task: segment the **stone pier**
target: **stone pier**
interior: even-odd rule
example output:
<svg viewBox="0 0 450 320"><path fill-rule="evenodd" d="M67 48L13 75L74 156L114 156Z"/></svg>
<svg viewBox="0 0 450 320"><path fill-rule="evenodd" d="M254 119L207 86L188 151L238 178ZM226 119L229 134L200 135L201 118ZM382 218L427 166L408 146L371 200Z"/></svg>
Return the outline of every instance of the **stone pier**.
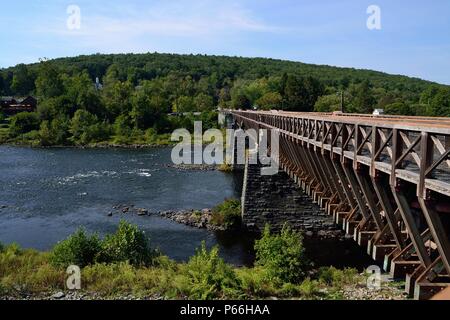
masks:
<svg viewBox="0 0 450 320"><path fill-rule="evenodd" d="M312 202L310 197L305 194L284 171L279 171L279 173L274 175L261 175L262 164L250 164L246 161L242 195L242 215L243 225L248 229L252 231L262 231L267 223L271 225L272 230L277 231L281 229L286 222L294 229L305 231L310 235L329 230L336 230L331 217L326 214L318 205Z"/></svg>

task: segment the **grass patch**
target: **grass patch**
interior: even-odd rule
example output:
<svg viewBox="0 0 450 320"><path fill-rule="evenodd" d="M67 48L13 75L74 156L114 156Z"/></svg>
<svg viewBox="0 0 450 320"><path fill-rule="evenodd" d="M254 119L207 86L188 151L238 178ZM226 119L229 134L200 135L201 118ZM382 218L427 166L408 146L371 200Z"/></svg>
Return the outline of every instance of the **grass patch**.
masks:
<svg viewBox="0 0 450 320"><path fill-rule="evenodd" d="M40 252L33 250L24 250L14 244L7 246L0 245L0 297L5 296L21 297L25 295L48 296L57 291L65 291L66 269L68 264L77 263L81 265L82 291L88 293L95 293L102 297L111 299L131 295L141 298L160 296L169 299L265 299L273 297L284 299L342 299L341 288L354 284L361 279L356 270L352 269L321 268L314 272L308 270L308 277L304 277L308 266L304 253L300 236L286 227L281 234L273 234L266 232L256 246L258 259L256 267L246 268L237 268L228 264L221 258L217 246L209 251L204 243L187 263L178 263L165 256L156 254L149 246L147 237L136 227L122 222L118 231L102 240L95 235L87 235L83 230L79 230L67 239L57 244L52 252ZM296 272L293 267L300 267L301 273ZM105 250L109 252L106 259L104 255Z"/></svg>

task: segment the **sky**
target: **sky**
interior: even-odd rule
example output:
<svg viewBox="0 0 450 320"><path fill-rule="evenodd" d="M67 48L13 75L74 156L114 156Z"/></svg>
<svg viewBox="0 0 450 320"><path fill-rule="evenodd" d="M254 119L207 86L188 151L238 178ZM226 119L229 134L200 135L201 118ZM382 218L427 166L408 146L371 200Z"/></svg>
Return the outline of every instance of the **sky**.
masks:
<svg viewBox="0 0 450 320"><path fill-rule="evenodd" d="M110 0L106 1L96 0L33 0L0 0L0 68L18 64L36 62L41 58L52 58L99 53L139 53L150 52L207 54L254 57L266 57L318 64L369 69L411 76L446 84L450 84L450 1L446 0L314 0L220 0Z"/></svg>

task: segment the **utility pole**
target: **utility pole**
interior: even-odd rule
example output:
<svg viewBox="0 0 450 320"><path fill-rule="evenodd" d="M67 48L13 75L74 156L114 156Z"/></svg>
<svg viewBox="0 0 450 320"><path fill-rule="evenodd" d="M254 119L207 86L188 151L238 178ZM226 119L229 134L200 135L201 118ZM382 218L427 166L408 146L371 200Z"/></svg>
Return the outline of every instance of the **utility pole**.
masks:
<svg viewBox="0 0 450 320"><path fill-rule="evenodd" d="M342 91L337 92L336 95L340 96L340 112L344 113L344 89L342 89Z"/></svg>

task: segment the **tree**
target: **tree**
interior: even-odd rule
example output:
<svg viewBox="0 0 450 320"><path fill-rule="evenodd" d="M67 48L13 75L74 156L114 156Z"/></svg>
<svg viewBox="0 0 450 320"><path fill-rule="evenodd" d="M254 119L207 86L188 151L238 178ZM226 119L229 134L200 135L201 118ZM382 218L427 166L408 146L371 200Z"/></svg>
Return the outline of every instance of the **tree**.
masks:
<svg viewBox="0 0 450 320"><path fill-rule="evenodd" d="M251 102L253 104L255 104L258 99L260 98L269 91L267 79L263 78L251 82L243 88L243 90L245 94Z"/></svg>
<svg viewBox="0 0 450 320"><path fill-rule="evenodd" d="M222 108L227 108L231 99L230 90L228 87L225 87L221 89L219 95L219 106Z"/></svg>
<svg viewBox="0 0 450 320"><path fill-rule="evenodd" d="M256 103L261 109L266 110L276 109L280 109L282 105L282 95L277 92L268 92L256 101Z"/></svg>
<svg viewBox="0 0 450 320"><path fill-rule="evenodd" d="M315 104L314 109L315 112L326 112L339 111L341 107L341 98L336 94L332 94L330 95L320 96Z"/></svg>
<svg viewBox="0 0 450 320"><path fill-rule="evenodd" d="M63 116L59 116L51 121L45 120L41 123L39 132L40 144L43 146L62 145L66 145L68 141L69 135L70 137L69 130L69 119Z"/></svg>
<svg viewBox="0 0 450 320"><path fill-rule="evenodd" d="M11 136L15 137L21 134L23 134L33 130L38 130L40 125L40 120L38 114L34 112L23 112L15 115L11 118L9 131Z"/></svg>
<svg viewBox="0 0 450 320"><path fill-rule="evenodd" d="M193 98L185 95L179 97L174 101L172 110L175 112L183 113L196 111L196 105Z"/></svg>
<svg viewBox="0 0 450 320"><path fill-rule="evenodd" d="M131 99L133 92L133 88L132 84L128 81L124 82L116 81L109 84L104 87L103 94L105 105L106 110L110 119L112 120L120 115L124 114L128 114L132 108Z"/></svg>
<svg viewBox="0 0 450 320"><path fill-rule="evenodd" d="M200 93L195 97L194 102L195 110L198 111L204 112L207 111L211 111L214 109L214 105L213 98L210 96L204 93Z"/></svg>
<svg viewBox="0 0 450 320"><path fill-rule="evenodd" d="M70 123L70 131L72 134L72 141L77 144L84 145L93 142L101 141L108 138L110 133L107 123L99 123L97 117L89 112L80 108L76 112Z"/></svg>
<svg viewBox="0 0 450 320"><path fill-rule="evenodd" d="M282 78L282 83L284 87L282 87L283 99L283 109L287 110L307 112L313 110L318 97L322 95L324 91L324 87L317 79L310 77L305 78L294 75L288 75Z"/></svg>
<svg viewBox="0 0 450 320"><path fill-rule="evenodd" d="M140 129L145 129L151 127L162 114L165 113L165 100L157 95L150 96L147 92L146 88L142 88L135 92L132 98L132 110L130 113L131 118L135 128Z"/></svg>
<svg viewBox="0 0 450 320"><path fill-rule="evenodd" d="M431 109L434 116L439 116L446 117L450 116L450 89L448 88L440 88L432 99L431 102Z"/></svg>
<svg viewBox="0 0 450 320"><path fill-rule="evenodd" d="M20 64L15 67L11 88L12 92L16 95L27 95L31 93L34 89L34 77L25 64Z"/></svg>
<svg viewBox="0 0 450 320"><path fill-rule="evenodd" d="M35 83L37 96L41 99L45 99L59 96L63 94L63 86L59 72L56 68L51 62L47 61L42 61L39 66L38 75Z"/></svg>
<svg viewBox="0 0 450 320"><path fill-rule="evenodd" d="M132 133L131 125L131 121L128 115L122 114L116 118L113 128L114 130L114 134L119 137L123 137L128 138Z"/></svg>
<svg viewBox="0 0 450 320"><path fill-rule="evenodd" d="M67 76L63 77L64 89L64 94L70 101L73 107L73 110L83 109L88 111L93 114L103 117L105 116L105 111L99 93L95 90L94 83L85 69L81 74L77 74L71 77Z"/></svg>
<svg viewBox="0 0 450 320"><path fill-rule="evenodd" d="M41 120L51 120L61 115L66 116L71 114L75 112L73 109L74 107L70 100L65 96L60 96L58 97L50 98L40 101L37 108L37 111Z"/></svg>
<svg viewBox="0 0 450 320"><path fill-rule="evenodd" d="M116 64L111 64L108 68L104 77L103 78L103 85L106 87L112 87L115 83L120 81L119 72L119 66Z"/></svg>
<svg viewBox="0 0 450 320"><path fill-rule="evenodd" d="M5 81L2 73L0 73L0 96L5 95Z"/></svg>
<svg viewBox="0 0 450 320"><path fill-rule="evenodd" d="M372 89L370 84L369 81L365 80L357 87L356 93L354 101L354 107L356 108L357 112L364 113L372 113L373 109L373 105L374 106L376 102L374 97L373 96Z"/></svg>
<svg viewBox="0 0 450 320"><path fill-rule="evenodd" d="M50 124L48 120L45 120L41 123L39 132L40 144L43 146L50 146L54 144L53 138L50 127Z"/></svg>
<svg viewBox="0 0 450 320"><path fill-rule="evenodd" d="M233 108L235 109L239 109L246 110L251 108L251 102L246 95L242 94L239 94L235 99L233 102Z"/></svg>
<svg viewBox="0 0 450 320"><path fill-rule="evenodd" d="M396 115L414 115L414 114L408 105L402 102L396 102L385 106L384 110L387 114Z"/></svg>

